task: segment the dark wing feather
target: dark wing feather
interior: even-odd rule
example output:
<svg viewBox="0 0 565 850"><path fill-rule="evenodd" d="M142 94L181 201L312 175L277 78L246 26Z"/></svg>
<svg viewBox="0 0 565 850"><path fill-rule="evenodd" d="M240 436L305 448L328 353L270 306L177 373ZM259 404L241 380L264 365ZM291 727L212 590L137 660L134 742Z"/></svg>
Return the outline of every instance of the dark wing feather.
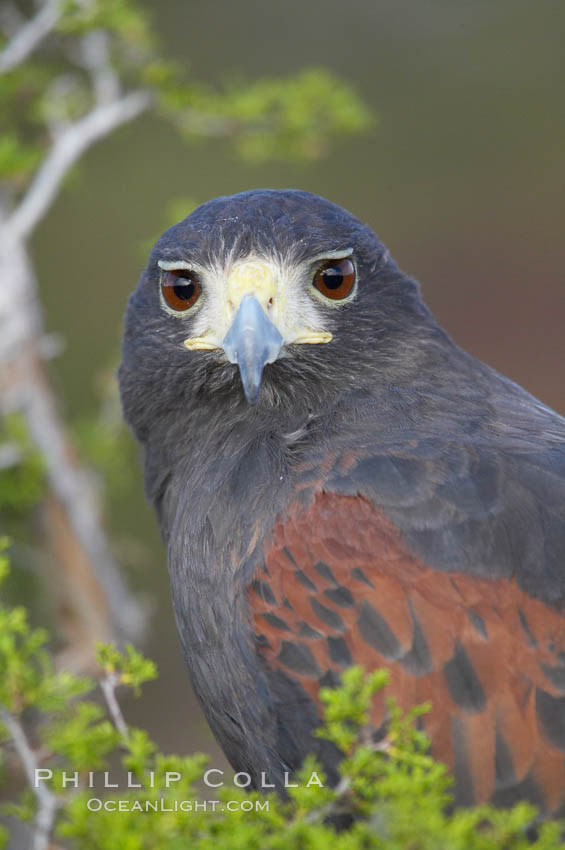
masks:
<svg viewBox="0 0 565 850"><path fill-rule="evenodd" d="M371 404L349 421L347 409L341 412L345 447L337 449L331 470L323 477L313 468L311 486L350 495L361 495L385 512L402 534L410 551L435 568L493 577L515 578L522 589L552 604L563 604L565 595L565 420L510 383L508 393L485 399L475 407L482 412L482 418L454 400L443 408L432 395L435 408L429 398L412 401L413 413L408 406L404 433L393 425L395 411L406 402L400 397L390 411Z"/></svg>
<svg viewBox="0 0 565 850"><path fill-rule="evenodd" d="M488 428L458 440L438 440L422 426L398 446L369 433L363 415L343 418L351 430L342 448L338 441L297 469L300 480L297 501L276 525L249 596L260 656L280 697L277 710L287 742L298 736L303 742L293 747L303 755L309 748L305 738L320 685L336 683L339 672L352 663L390 668L391 690L404 708L430 700L433 709L423 720L434 754L455 772L458 800L508 802L524 796L553 811L565 803L565 430L562 419L540 407L505 427L494 416ZM380 697L374 704L373 724L378 730L387 719ZM292 751L281 744L281 757L292 764ZM308 706L307 721L300 720L300 706Z"/></svg>

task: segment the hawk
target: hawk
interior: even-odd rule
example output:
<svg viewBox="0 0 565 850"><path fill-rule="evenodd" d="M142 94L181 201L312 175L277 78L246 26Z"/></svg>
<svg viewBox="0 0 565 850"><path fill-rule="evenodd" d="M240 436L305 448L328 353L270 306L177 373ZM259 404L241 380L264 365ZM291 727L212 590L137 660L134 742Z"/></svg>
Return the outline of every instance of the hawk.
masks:
<svg viewBox="0 0 565 850"><path fill-rule="evenodd" d="M555 813L565 804L565 420L526 391L456 346L421 300L418 284L400 270L372 230L339 206L305 191L256 190L207 202L161 236L128 304L119 381L125 418L144 447L146 490L155 508L167 551L175 615L188 670L210 726L235 769L249 773L258 787L263 772L282 789L285 773L297 769L306 753L314 752L334 779L340 753L312 734L319 721L319 688L338 684L341 672L351 664L390 670L389 690L404 709L429 700L432 709L422 720L433 754L453 771L458 803L532 801ZM386 707L378 694L371 710L375 730L386 728Z"/></svg>

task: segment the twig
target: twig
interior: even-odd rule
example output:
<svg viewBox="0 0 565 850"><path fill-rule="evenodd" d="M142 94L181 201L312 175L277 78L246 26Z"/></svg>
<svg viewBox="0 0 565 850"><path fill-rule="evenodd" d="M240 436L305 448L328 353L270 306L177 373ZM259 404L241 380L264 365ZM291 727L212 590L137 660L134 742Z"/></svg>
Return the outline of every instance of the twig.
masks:
<svg viewBox="0 0 565 850"><path fill-rule="evenodd" d="M108 34L100 29L88 33L83 39L80 52L80 63L90 74L93 92L98 105L103 105L119 99L120 93L120 81L112 66L110 58Z"/></svg>
<svg viewBox="0 0 565 850"><path fill-rule="evenodd" d="M334 788L335 796L331 801L320 808L312 811L306 816L305 820L309 823L324 821L334 813L339 807L346 797L351 787L351 781L350 777L346 776L341 778L339 782Z"/></svg>
<svg viewBox="0 0 565 850"><path fill-rule="evenodd" d="M52 31L60 17L60 0L47 0L34 17L29 20L18 30L0 53L0 73L5 73L12 70L23 62L37 47L42 40Z"/></svg>
<svg viewBox="0 0 565 850"><path fill-rule="evenodd" d="M36 783L36 770L39 766L37 755L32 749L29 743L24 729L19 720L3 707L0 707L0 718L2 722L9 731L17 753L22 763L28 784L36 798L38 806L34 822L34 832L32 850L48 850L52 831L59 802L55 794L47 787L41 783Z"/></svg>
<svg viewBox="0 0 565 850"><path fill-rule="evenodd" d="M129 730L126 722L115 694L116 687L120 682L120 676L116 672L112 672L105 675L100 681L100 685L106 701L110 715L115 726L118 731L124 739L129 738Z"/></svg>
<svg viewBox="0 0 565 850"><path fill-rule="evenodd" d="M98 106L63 131L53 144L52 148L34 177L28 190L22 201L7 221L5 227L8 237L16 241L28 238L37 224L47 211L54 200L64 178L70 169L89 147L119 126L132 120L150 107L153 98L149 91L141 89L124 96L117 100Z"/></svg>
<svg viewBox="0 0 565 850"><path fill-rule="evenodd" d="M335 796L331 801L320 808L314 810L307 815L306 822L316 822L325 820L339 810L339 806L346 800L352 785L351 777L347 776L342 776L334 789ZM360 730L357 745L371 749L374 752L380 752L387 753L390 749L390 739L386 736L381 740L377 742L373 741L372 727L365 725Z"/></svg>

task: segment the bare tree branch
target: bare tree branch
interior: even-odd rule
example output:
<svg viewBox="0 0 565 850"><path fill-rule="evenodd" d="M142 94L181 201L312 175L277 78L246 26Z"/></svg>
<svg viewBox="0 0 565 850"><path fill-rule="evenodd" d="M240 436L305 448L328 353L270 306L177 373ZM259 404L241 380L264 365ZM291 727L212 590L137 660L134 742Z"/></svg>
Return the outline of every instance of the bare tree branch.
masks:
<svg viewBox="0 0 565 850"><path fill-rule="evenodd" d="M90 563L95 565L97 576L102 586L114 625L122 635L139 634L142 626L143 613L138 604L133 600L124 584L107 541L89 475L74 462L68 437L57 414L53 398L38 360L31 364L25 380L20 383L18 400L25 417L30 434L44 459L51 490L62 506L76 538L80 541ZM85 600L90 609L82 612L82 624L86 624L95 614L95 589ZM50 523L52 527L63 520L55 504L49 506ZM80 552L75 552L75 572L78 576ZM84 581L88 581L85 570Z"/></svg>
<svg viewBox="0 0 565 850"><path fill-rule="evenodd" d="M96 107L81 119L72 124L57 138L39 170L34 177L28 190L22 201L6 222L5 229L10 239L23 240L29 237L56 197L63 179L74 164L85 152L88 148L122 124L127 123L149 108L153 98L149 91L141 89L126 95L115 101Z"/></svg>
<svg viewBox="0 0 565 850"><path fill-rule="evenodd" d="M37 47L42 40L52 31L60 17L60 0L47 0L35 16L29 20L18 30L0 53L0 74L10 71L22 63Z"/></svg>
<svg viewBox="0 0 565 850"><path fill-rule="evenodd" d="M22 763L28 784L36 798L38 806L34 822L34 831L33 842L31 850L48 850L59 801L52 791L42 783L37 783L35 770L39 768L39 761L37 755L30 746L24 729L19 720L6 709L0 705L0 719L10 733L16 751Z"/></svg>
<svg viewBox="0 0 565 850"><path fill-rule="evenodd" d="M56 581L58 599L62 599L61 618L79 667L82 655L91 652L92 640L107 640L114 636L134 638L140 634L144 617L141 607L127 590L104 533L97 496L90 476L78 463L49 384L40 350L43 326L35 276L23 242L0 239L0 407L4 412L17 411L24 417L30 435L44 462L49 494L43 505L47 531L59 573Z"/></svg>
<svg viewBox="0 0 565 850"><path fill-rule="evenodd" d="M109 41L108 34L101 30L96 30L89 33L82 39L80 63L89 73L91 78L93 91L95 95L96 103L100 106L116 100L120 97L120 81L112 66L109 51Z"/></svg>
<svg viewBox="0 0 565 850"><path fill-rule="evenodd" d="M110 715L115 726L121 736L126 740L129 736L129 730L118 701L115 694L116 688L120 681L120 676L115 671L104 676L100 681L100 685L106 701Z"/></svg>
<svg viewBox="0 0 565 850"><path fill-rule="evenodd" d="M44 461L49 487L44 509L48 534L63 581L58 580L62 611L68 612L64 627L73 650L72 660L81 668L92 653L84 640L109 640L113 635L134 637L140 634L145 613L129 593L122 579L103 530L97 496L90 476L78 463L55 403L42 360L41 342L44 332L36 281L26 247L26 241L54 201L69 170L92 145L149 108L153 99L151 92L143 88L124 95L120 93L120 78L112 66L108 33L95 29L80 38L72 62L86 70L90 78L94 106L82 117L73 121L62 113L51 118L52 144L19 204L14 210L4 210L0 246L0 384L3 388L3 406L20 411L25 418L30 434ZM19 26L1 57L5 69L25 60L54 26L61 12L60 0L46 0L35 17ZM67 87L74 76L62 75L53 84Z"/></svg>

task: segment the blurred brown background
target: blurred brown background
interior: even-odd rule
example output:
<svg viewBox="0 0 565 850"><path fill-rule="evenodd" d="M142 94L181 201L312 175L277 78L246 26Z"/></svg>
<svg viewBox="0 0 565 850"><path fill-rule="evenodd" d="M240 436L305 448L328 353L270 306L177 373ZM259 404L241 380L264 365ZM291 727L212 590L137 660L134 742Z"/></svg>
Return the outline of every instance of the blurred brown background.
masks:
<svg viewBox="0 0 565 850"><path fill-rule="evenodd" d="M560 0L379 0L258 2L160 0L151 7L168 56L185 63L201 81L285 73L311 65L327 65L357 87L380 121L373 133L342 144L315 166L243 166L220 141L187 147L166 125L147 118L130 125L91 151L35 238L34 245L48 329L66 337L66 351L52 366L67 414L72 418L96 412L95 384L101 369L117 361L122 312L141 268L140 246L164 227L168 202L182 196L202 200L259 186L306 188L345 206L375 228L402 266L422 282L424 295L441 322L460 344L521 384L559 411L565 414L565 250L563 204L565 173L565 4ZM165 750L184 752L199 748L212 752L215 766L223 763L192 696L179 651L170 605L166 563L151 514L144 502L140 473L114 521L114 531L137 541L141 555L131 581L154 601L155 612L145 650L159 662L160 679L145 689L142 700L124 705L129 721L146 726Z"/></svg>

